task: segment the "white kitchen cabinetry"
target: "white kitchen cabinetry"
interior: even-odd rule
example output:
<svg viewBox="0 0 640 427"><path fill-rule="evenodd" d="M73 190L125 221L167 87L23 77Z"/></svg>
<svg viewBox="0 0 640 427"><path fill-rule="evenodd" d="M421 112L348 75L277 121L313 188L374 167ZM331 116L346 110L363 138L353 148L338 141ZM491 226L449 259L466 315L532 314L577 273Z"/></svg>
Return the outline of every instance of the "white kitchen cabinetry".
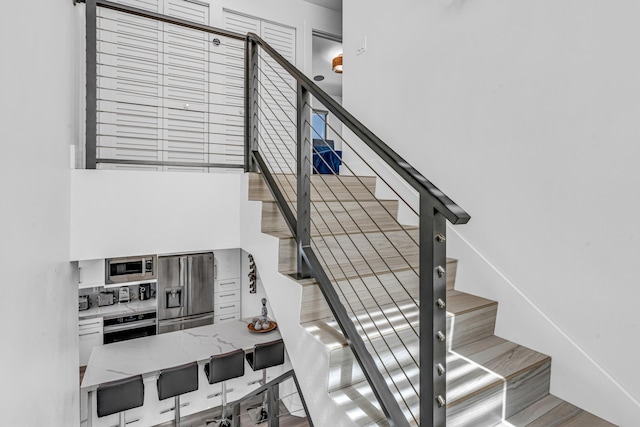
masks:
<svg viewBox="0 0 640 427"><path fill-rule="evenodd" d="M215 279L218 280L235 279L240 277L241 267L241 249L237 248L236 249L214 250L214 263Z"/></svg>
<svg viewBox="0 0 640 427"><path fill-rule="evenodd" d="M78 284L79 288L89 288L93 287L104 286L105 282L105 259L96 259L94 260L86 260L78 261L78 278L79 282Z"/></svg>
<svg viewBox="0 0 640 427"><path fill-rule="evenodd" d="M241 315L241 292L240 288L241 282L240 278L241 270L241 249L214 250L215 279L214 284L214 323L219 323L231 320L240 319Z"/></svg>
<svg viewBox="0 0 640 427"><path fill-rule="evenodd" d="M103 345L103 317L96 317L98 318L82 319L79 320L79 346L80 366L86 366L88 362L93 347Z"/></svg>

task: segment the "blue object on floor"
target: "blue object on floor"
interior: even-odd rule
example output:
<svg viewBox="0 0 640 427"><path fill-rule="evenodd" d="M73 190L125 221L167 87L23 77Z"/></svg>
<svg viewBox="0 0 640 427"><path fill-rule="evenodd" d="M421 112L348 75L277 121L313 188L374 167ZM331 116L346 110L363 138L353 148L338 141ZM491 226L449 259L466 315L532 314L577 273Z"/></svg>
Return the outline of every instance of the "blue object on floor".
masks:
<svg viewBox="0 0 640 427"><path fill-rule="evenodd" d="M317 146L313 148L313 168L314 166L313 174L339 174L339 166L342 164L341 160L342 150L335 150L331 147L327 146Z"/></svg>

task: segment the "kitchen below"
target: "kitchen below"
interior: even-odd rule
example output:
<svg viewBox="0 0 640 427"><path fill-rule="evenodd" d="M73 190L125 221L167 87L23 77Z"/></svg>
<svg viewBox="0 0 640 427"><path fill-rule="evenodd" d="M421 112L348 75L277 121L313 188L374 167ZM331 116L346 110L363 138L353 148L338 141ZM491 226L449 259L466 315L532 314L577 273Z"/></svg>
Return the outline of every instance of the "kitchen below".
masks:
<svg viewBox="0 0 640 427"><path fill-rule="evenodd" d="M80 367L87 366L91 352L94 347L148 336L237 320L242 317L242 287L246 288L246 298L252 301L252 313L260 312L260 295L256 294L257 275L251 256L240 248L172 254L159 254L103 259L78 261L78 290L79 320L78 324Z"/></svg>

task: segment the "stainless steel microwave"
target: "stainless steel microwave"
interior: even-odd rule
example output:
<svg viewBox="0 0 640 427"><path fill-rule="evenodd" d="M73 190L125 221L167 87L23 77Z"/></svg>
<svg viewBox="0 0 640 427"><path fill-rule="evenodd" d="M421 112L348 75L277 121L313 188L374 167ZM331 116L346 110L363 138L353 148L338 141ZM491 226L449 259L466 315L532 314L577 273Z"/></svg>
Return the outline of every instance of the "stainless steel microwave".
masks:
<svg viewBox="0 0 640 427"><path fill-rule="evenodd" d="M142 281L156 279L157 275L157 255L147 255L141 256L105 259L105 284L115 284Z"/></svg>

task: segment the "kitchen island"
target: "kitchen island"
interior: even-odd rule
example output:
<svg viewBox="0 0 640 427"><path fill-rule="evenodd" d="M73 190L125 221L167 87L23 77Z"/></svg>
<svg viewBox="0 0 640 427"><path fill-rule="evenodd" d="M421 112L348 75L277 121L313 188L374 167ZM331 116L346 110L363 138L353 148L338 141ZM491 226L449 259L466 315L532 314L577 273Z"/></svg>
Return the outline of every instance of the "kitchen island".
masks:
<svg viewBox="0 0 640 427"><path fill-rule="evenodd" d="M240 348L247 352L252 350L255 344L267 342L282 338L278 330L267 333L251 333L247 326L250 319L215 324L94 347L90 357L81 387L82 394L87 396L87 409L86 414L87 426L112 426L117 418L117 414L98 419L95 413L95 391L99 384L141 374L145 384L145 393L144 406L127 411L127 419L140 419L141 423L136 425L153 425L172 419L173 413L166 411L173 406L173 399L159 401L157 397L156 380L160 370L196 361L199 365L199 390L183 395L181 401L189 405L181 412L186 415L220 405L220 384L209 385L203 369L210 356L224 353ZM262 377L260 372L253 372L245 361L245 376L228 382L228 402L241 398L260 384L254 382ZM289 368L288 361L284 366L269 368L269 377L274 378Z"/></svg>

